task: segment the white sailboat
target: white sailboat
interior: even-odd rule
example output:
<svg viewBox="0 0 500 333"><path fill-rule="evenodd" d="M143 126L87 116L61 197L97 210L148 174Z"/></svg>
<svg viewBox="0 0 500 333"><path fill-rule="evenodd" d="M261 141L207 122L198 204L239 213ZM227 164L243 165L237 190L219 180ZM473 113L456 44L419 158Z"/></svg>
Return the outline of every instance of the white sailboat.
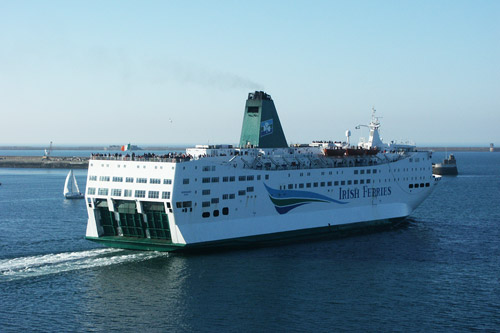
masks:
<svg viewBox="0 0 500 333"><path fill-rule="evenodd" d="M80 191L75 177L73 173L73 170L70 170L66 178L64 189L64 195L66 199L79 199L84 198L84 196Z"/></svg>

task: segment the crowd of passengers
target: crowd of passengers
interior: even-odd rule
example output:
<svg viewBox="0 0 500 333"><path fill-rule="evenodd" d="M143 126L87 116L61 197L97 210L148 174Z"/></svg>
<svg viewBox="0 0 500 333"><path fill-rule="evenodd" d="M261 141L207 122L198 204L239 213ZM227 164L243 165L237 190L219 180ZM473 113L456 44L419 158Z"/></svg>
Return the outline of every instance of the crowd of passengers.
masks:
<svg viewBox="0 0 500 333"><path fill-rule="evenodd" d="M91 159L106 159L123 160L146 161L152 160L167 159L187 161L193 159L193 156L189 154L174 152L164 154L146 153L141 155L133 153L124 155L120 153L91 153ZM234 155L248 155L248 151L240 152L235 150ZM202 155L198 155L198 158L203 158L208 157L207 153ZM218 155L221 156L227 156L224 152ZM229 155L233 155L232 150Z"/></svg>
<svg viewBox="0 0 500 333"><path fill-rule="evenodd" d="M190 154L171 152L165 154L145 153L141 155L133 153L128 155L128 153L124 155L120 153L113 153L115 154L109 153L105 154L99 153L91 153L91 159L99 159L122 160L142 161L159 160L163 160L167 159L176 160L190 160L193 158Z"/></svg>

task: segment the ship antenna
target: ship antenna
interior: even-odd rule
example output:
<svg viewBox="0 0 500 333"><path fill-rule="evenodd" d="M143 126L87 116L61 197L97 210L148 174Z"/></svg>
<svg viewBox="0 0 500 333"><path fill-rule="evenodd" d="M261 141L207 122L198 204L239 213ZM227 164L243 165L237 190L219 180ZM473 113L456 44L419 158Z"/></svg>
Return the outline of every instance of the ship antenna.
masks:
<svg viewBox="0 0 500 333"><path fill-rule="evenodd" d="M379 119L383 118L382 117L378 117L375 115L376 111L375 107L373 105L372 110L372 121L370 125L373 125L378 127L376 128L380 127Z"/></svg>

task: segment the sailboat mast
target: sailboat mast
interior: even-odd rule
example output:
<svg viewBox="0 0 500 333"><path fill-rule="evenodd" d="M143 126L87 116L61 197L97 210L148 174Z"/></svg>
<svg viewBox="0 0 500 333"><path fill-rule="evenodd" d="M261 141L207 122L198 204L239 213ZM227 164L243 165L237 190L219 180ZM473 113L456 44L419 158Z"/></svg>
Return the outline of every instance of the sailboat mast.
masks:
<svg viewBox="0 0 500 333"><path fill-rule="evenodd" d="M75 192L79 194L80 192L74 173L73 174L73 181L75 189Z"/></svg>

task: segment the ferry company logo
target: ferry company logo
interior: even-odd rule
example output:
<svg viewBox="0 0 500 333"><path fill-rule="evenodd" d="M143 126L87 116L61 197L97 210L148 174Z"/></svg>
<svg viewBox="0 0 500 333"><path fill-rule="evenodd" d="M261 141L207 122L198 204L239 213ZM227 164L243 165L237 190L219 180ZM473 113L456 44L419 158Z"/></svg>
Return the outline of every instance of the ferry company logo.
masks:
<svg viewBox="0 0 500 333"><path fill-rule="evenodd" d="M275 206L275 208L279 214L284 214L288 212L293 209L303 205L316 202L323 203L330 203L347 204L347 202L338 201L323 195L316 193L308 191L292 190L279 190L271 188L264 184L265 187L269 194L271 200Z"/></svg>
<svg viewBox="0 0 500 333"><path fill-rule="evenodd" d="M269 119L261 122L260 131L260 136L262 137L273 133L273 119Z"/></svg>

